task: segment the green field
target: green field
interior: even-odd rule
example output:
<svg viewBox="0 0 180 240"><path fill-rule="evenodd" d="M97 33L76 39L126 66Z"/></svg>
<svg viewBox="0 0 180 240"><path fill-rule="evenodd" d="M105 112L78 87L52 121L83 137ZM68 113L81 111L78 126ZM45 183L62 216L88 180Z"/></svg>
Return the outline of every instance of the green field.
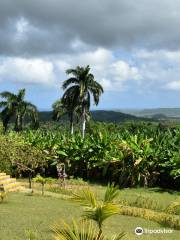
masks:
<svg viewBox="0 0 180 240"><path fill-rule="evenodd" d="M0 240L28 240L26 233L28 229L39 234L39 239L48 240L52 239L52 234L50 230L50 227L54 221L62 218L66 220L70 221L71 217L80 217L82 213L82 208L77 204L69 200L63 200L60 198L61 194L51 194L48 191L44 197L36 194L31 197L24 193L10 193L5 202L0 204L1 213L0 222ZM138 239L168 239L175 240L179 239L180 232L173 230L173 234L168 234L144 235L139 237L135 235L134 230L137 226L150 229L164 229L164 227L157 223L152 221L148 221L142 218L141 218L118 215L111 218L105 222L104 230L107 235L123 231L127 234L123 239L129 240ZM120 191L120 199L125 198L131 201L139 194L155 199L166 206L173 201L179 196L179 192L159 192L160 189L126 189ZM104 187L98 186L94 186L93 189L101 196L104 191Z"/></svg>

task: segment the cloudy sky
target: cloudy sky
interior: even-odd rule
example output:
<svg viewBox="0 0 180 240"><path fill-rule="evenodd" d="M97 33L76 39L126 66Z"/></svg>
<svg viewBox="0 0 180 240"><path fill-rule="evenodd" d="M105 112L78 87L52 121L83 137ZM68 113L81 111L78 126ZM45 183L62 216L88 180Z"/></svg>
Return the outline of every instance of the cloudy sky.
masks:
<svg viewBox="0 0 180 240"><path fill-rule="evenodd" d="M89 64L95 77L103 86L105 90L98 108L103 109L138 108L167 107L180 107L180 0L98 0L13 0L0 0L0 91L8 90L16 92L22 87L27 89L27 98L37 105L41 109L50 109L52 102L62 95L61 84L67 77L65 73L66 69Z"/></svg>

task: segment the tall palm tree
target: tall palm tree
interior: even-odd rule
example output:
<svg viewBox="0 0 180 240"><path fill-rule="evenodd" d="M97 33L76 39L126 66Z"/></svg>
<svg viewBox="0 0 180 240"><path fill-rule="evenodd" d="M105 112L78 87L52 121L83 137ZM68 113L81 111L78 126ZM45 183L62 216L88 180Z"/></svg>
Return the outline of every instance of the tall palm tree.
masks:
<svg viewBox="0 0 180 240"><path fill-rule="evenodd" d="M58 100L52 105L53 111L53 120L59 120L62 116L67 115L68 115L70 123L70 131L72 135L74 132L74 119L76 115L77 117L78 111L78 106L77 102L78 96L78 92L74 91L70 87L64 94L62 98Z"/></svg>
<svg viewBox="0 0 180 240"><path fill-rule="evenodd" d="M67 69L66 73L71 75L72 76L68 79L64 81L63 86L62 86L64 90L66 90L64 95L68 95L73 93L76 98L73 100L75 101L75 105L77 105L81 107L82 125L82 133L83 139L85 136L85 132L87 115L89 112L90 106L91 94L92 94L94 101L95 105L98 105L100 96L103 92L103 87L96 81L95 80L94 75L90 73L90 69L89 65L85 67L79 67L79 66L75 69Z"/></svg>
<svg viewBox="0 0 180 240"><path fill-rule="evenodd" d="M15 118L15 128L14 126L15 131L19 131L22 130L25 116L29 116L32 122L34 128L38 126L38 114L36 106L24 100L25 96L25 89L20 89L17 95L13 93L5 91L5 92L0 93L0 97L5 99L5 101L1 101L0 104L0 108L2 108L1 115L2 120L3 122L4 130L6 133L9 122L14 116Z"/></svg>

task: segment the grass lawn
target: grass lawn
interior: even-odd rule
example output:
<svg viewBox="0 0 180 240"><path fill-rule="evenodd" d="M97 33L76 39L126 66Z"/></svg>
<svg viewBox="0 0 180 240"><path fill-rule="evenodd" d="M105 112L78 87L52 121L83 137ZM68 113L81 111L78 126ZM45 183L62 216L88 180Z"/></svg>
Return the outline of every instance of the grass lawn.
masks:
<svg viewBox="0 0 180 240"><path fill-rule="evenodd" d="M29 229L33 230L37 230L42 233L42 238L39 239L48 240L52 239L50 228L51 224L55 221L61 218L69 220L73 217L79 217L82 213L82 209L79 205L68 200L61 200L60 198L49 196L44 197L35 195L33 196L28 196L23 193L10 193L8 196L7 201L1 204L0 205L0 240L29 240L25 236L25 231ZM176 231L174 230L172 234L168 234L144 235L138 237L134 233L134 229L139 226L150 229L154 229L165 228L157 223L149 221L139 218L118 215L109 219L105 222L104 229L107 235L118 232L122 231L126 232L126 236L122 239L128 240L139 239L145 240L143 239L171 240L169 239L175 240L180 239L180 231ZM145 190L141 189L128 189L120 191L122 196L129 198L133 198L134 194L139 194L139 193L152 196L158 200L166 203L167 204L175 199L178 195L178 193L173 194L168 192L160 193L158 189L156 190L149 189ZM96 187L97 192L100 194L104 192L104 187Z"/></svg>

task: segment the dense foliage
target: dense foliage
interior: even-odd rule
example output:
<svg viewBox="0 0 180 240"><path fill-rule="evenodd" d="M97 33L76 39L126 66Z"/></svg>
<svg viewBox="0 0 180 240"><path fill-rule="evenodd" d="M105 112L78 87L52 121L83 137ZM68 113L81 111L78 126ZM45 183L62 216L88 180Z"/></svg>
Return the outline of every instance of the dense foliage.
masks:
<svg viewBox="0 0 180 240"><path fill-rule="evenodd" d="M35 161L35 168L38 168L40 164L46 167L46 175L51 176L56 176L55 164L60 162L65 163L68 176L80 177L94 181L114 182L123 187L134 186L159 186L168 188L170 187L178 189L180 185L180 127L172 127L148 123L127 123L123 125L108 124L102 123L91 123L87 130L87 135L85 139L82 139L81 134L77 132L74 136L70 136L67 131L58 129L54 130L45 127L36 131L29 130L21 133L10 133L5 136L1 136L0 157L0 170L9 171L12 166L16 169L12 163L14 161L20 161L29 163L30 159Z"/></svg>
<svg viewBox="0 0 180 240"><path fill-rule="evenodd" d="M24 89L20 89L17 94L12 93L7 91L3 92L0 93L0 98L4 99L2 100L4 101L0 101L0 109L3 109L0 113L0 117L1 117L4 129L4 132L6 132L8 128L8 126L10 122L13 118L15 119L15 123L14 130L18 132L22 130L23 128L24 120L27 115L31 120L33 128L37 128L39 124L38 123L38 114L36 106L29 102L25 101L25 96L26 90Z"/></svg>
<svg viewBox="0 0 180 240"><path fill-rule="evenodd" d="M29 143L25 142L23 138L19 134L11 133L7 134L9 135L0 135L0 171L8 173L12 175L14 175L18 176L22 174L29 175L31 172L31 174L35 173L36 170L40 171L41 168L46 165L46 155L39 149L35 147L34 147Z"/></svg>

